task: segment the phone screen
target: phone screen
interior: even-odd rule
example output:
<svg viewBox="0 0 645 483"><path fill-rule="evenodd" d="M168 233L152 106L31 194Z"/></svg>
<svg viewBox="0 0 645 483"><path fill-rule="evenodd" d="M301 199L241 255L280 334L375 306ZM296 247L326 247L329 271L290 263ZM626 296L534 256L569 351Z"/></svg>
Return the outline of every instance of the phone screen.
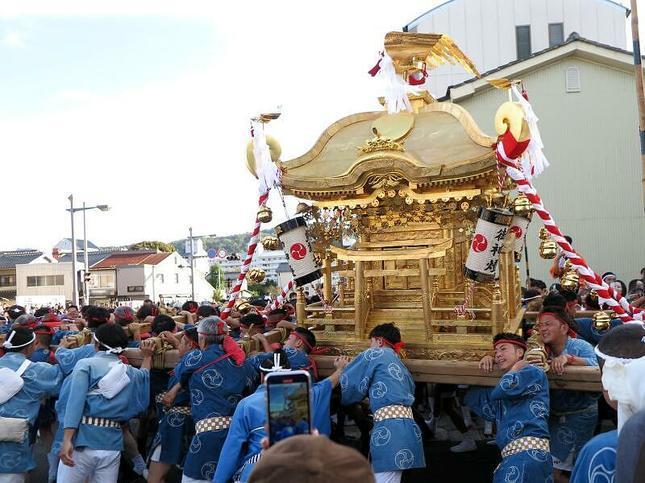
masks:
<svg viewBox="0 0 645 483"><path fill-rule="evenodd" d="M304 371L293 371L285 373L272 373L265 378L267 399L269 435L269 443L273 444L290 436L311 433L310 388L310 375Z"/></svg>

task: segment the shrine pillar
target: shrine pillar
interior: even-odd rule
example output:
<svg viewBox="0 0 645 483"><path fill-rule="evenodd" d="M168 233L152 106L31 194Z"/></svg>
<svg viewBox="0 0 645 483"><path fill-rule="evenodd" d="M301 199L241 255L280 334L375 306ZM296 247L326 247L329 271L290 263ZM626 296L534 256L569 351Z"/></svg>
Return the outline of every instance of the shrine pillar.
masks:
<svg viewBox="0 0 645 483"><path fill-rule="evenodd" d="M428 260L424 258L419 259L420 277L420 281L422 293L422 303L424 318L426 341L432 340L432 328L431 324L432 320L431 307L431 303L430 299L431 295L429 277Z"/></svg>

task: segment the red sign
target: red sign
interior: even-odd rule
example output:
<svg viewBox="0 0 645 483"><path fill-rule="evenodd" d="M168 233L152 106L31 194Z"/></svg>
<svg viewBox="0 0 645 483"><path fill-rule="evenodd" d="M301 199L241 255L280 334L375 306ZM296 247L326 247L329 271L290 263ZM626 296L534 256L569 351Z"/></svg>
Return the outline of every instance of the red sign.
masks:
<svg viewBox="0 0 645 483"><path fill-rule="evenodd" d="M294 243L290 248L290 255L293 259L297 260L301 260L304 259L307 254L307 249L305 245L301 243Z"/></svg>
<svg viewBox="0 0 645 483"><path fill-rule="evenodd" d="M517 239L519 239L521 238L523 234L523 230L519 226L515 225L510 228L510 231L514 234Z"/></svg>
<svg viewBox="0 0 645 483"><path fill-rule="evenodd" d="M475 235L475 236L472 243L472 247L475 252L480 253L486 250L488 246L488 242L484 234L479 233Z"/></svg>

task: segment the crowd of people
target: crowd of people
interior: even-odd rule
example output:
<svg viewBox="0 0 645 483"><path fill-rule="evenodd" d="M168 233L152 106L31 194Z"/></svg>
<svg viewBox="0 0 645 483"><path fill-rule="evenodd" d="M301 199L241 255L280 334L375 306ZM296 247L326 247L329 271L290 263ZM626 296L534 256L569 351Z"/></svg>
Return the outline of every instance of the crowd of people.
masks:
<svg viewBox="0 0 645 483"><path fill-rule="evenodd" d="M256 307L222 320L218 305L189 302L176 311L147 301L136 312L129 307L38 308L32 315L17 305L5 308L0 376L0 483L25 482L35 467L34 444L46 446L49 482L126 482L129 473L153 483L163 482L179 467L182 482L295 481L352 481L400 482L405 470L426 467L424 442L433 436L435 426L427 424L428 384L415 382L401 358L402 340L395 323L379 324L369 333L369 348L352 358L336 357L333 374L321 379L312 355L316 350L315 333L294 323L292 304L266 311L261 300ZM494 433L502 458L492 477L495 482L639 482L645 475L645 328L640 324L623 324L613 320L609 329L600 330L591 319L578 317L580 309L599 309L595 295L583 288L573 292L532 279L524 292L524 302L538 317L524 321L523 334L501 333L491 339L491 352L478 363L482 373L500 369L502 376L494 387L464 387L456 394L453 387L433 385L435 422L447 393L453 401L444 408L464 437L454 452L476 450L477 446L466 438L471 412L486 421L485 432ZM264 380L268 373L303 370L312 375L311 410L314 435L291 437L269 448L267 440L267 409ZM550 389L545 370L561 375L570 366L599 366L602 371L603 394L569 389ZM343 441L344 419L353 418L361 433L359 452L331 441ZM153 358L160 344L177 350L178 359L173 368L154 367ZM636 279L625 290L634 306L645 303L642 279ZM526 340L533 331L539 333L546 349L543 356L529 349ZM265 333L279 327L289 334L282 344L270 344ZM246 355L237 341L255 339L262 351ZM141 359L135 368L124 354L126 348L138 348ZM614 273L604 274L607 283L618 283ZM617 429L606 431L608 423Z"/></svg>

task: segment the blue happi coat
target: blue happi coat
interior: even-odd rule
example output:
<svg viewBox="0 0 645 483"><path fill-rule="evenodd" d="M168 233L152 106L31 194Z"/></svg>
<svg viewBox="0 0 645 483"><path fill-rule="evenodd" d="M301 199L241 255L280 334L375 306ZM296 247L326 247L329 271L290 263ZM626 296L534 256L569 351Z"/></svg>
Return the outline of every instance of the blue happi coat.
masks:
<svg viewBox="0 0 645 483"><path fill-rule="evenodd" d="M308 354L303 351L290 347L285 346L283 349L287 356L292 370L304 370L309 371L313 381L317 376L315 372L313 364ZM274 352L263 352L261 353L255 354L248 359L249 363L255 370L259 372L260 367L263 362L268 359L273 359Z"/></svg>
<svg viewBox="0 0 645 483"><path fill-rule="evenodd" d="M149 400L149 370L126 366L130 382L117 394L111 400L100 394L87 394L96 388L99 382L115 364L122 364L117 356L103 351L97 351L94 356L79 361L69 377L69 394L61 394L61 399L66 399L65 413L63 423L65 429L73 428L77 430L74 443L75 448L84 447L97 450L121 451L123 446L122 428L103 427L81 423L82 416L103 418L119 422L126 422L143 412L147 409Z"/></svg>
<svg viewBox="0 0 645 483"><path fill-rule="evenodd" d="M551 438L551 452L554 458L566 464L562 465L571 468L580 449L593 435L597 419L597 401L599 393L555 389L550 392L551 410L549 423ZM592 346L587 342L581 339L569 337L562 353L577 356L585 359L588 366L599 366ZM560 356L560 354L553 354L552 357ZM556 460L556 467L560 466Z"/></svg>
<svg viewBox="0 0 645 483"><path fill-rule="evenodd" d="M0 406L0 416L14 418L28 419L30 427L34 425L39 411L41 398L58 395L63 378L60 368L43 362L31 363L22 376L24 383L22 388L16 395ZM0 473L23 473L36 468L28 438L22 444L10 442L0 442ZM10 352L0 358L0 366L16 371L26 358L20 353Z"/></svg>
<svg viewBox="0 0 645 483"><path fill-rule="evenodd" d="M238 473L236 480L243 482L247 481L255 464L248 461L253 457L257 456L262 450L261 443L262 439L267 436L265 429L267 416L266 387L262 384L255 393L243 399L236 408L226 440L222 449L222 454L213 481L217 483L227 483ZM313 427L319 430L320 434L329 435L331 431L330 418L330 404L332 389L331 380L326 379L312 386L311 400L312 422Z"/></svg>
<svg viewBox="0 0 645 483"><path fill-rule="evenodd" d="M548 380L543 370L535 366L529 365L520 370L506 373L494 388L474 387L468 390L464 402L469 408L485 419L497 423L496 442L500 450L513 441L528 436L549 439L548 421L549 413L549 397ZM505 457L495 471L493 481L497 483L543 483L552 481L552 459L549 452L533 449Z"/></svg>
<svg viewBox="0 0 645 483"><path fill-rule="evenodd" d="M157 412L159 419L159 423L158 430L153 440L150 454L153 453L157 446L161 445L159 460L162 463L182 465L186 454L185 441L192 433L194 429L194 424L191 416L177 411L172 408L181 407L190 407L190 395L187 389L182 388L178 393L171 408L166 408L161 404L157 404ZM200 350L195 350L184 354L177 366L183 367L188 359L194 360ZM176 371L172 371L168 383L168 390L180 382L178 377Z"/></svg>
<svg viewBox="0 0 645 483"><path fill-rule="evenodd" d="M611 329L622 324L622 322L618 319L613 319L611 320L609 329L603 330L597 330L594 326L592 318L576 318L577 333L578 337L583 339L593 345L597 345L602 337Z"/></svg>
<svg viewBox="0 0 645 483"><path fill-rule="evenodd" d="M395 352L389 348L370 348L355 357L343 371L340 381L342 393L342 405L358 403L368 396L373 413L383 407L393 405L411 406L413 404L415 387L412 377ZM370 446L372 465L376 473L426 467L422 443L421 431L412 418L397 418L375 422L371 433Z"/></svg>
<svg viewBox="0 0 645 483"><path fill-rule="evenodd" d="M615 430L603 433L596 436L586 443L580 452L577 459L571 476L570 483L613 483L615 478L616 470L616 459L618 443L618 432Z"/></svg>
<svg viewBox="0 0 645 483"><path fill-rule="evenodd" d="M242 398L243 391L252 384L252 368L246 364L238 366L228 357L221 359L225 354L221 345L214 344L201 351L191 351L175 369L175 373L183 386L187 380L190 390L191 412L195 424L204 419L216 417L229 417L233 415L236 405ZM224 429L216 431L206 431L195 435L192 439L184 465L184 474L192 478L209 480L213 477L228 430ZM205 368L206 364L212 364Z"/></svg>

